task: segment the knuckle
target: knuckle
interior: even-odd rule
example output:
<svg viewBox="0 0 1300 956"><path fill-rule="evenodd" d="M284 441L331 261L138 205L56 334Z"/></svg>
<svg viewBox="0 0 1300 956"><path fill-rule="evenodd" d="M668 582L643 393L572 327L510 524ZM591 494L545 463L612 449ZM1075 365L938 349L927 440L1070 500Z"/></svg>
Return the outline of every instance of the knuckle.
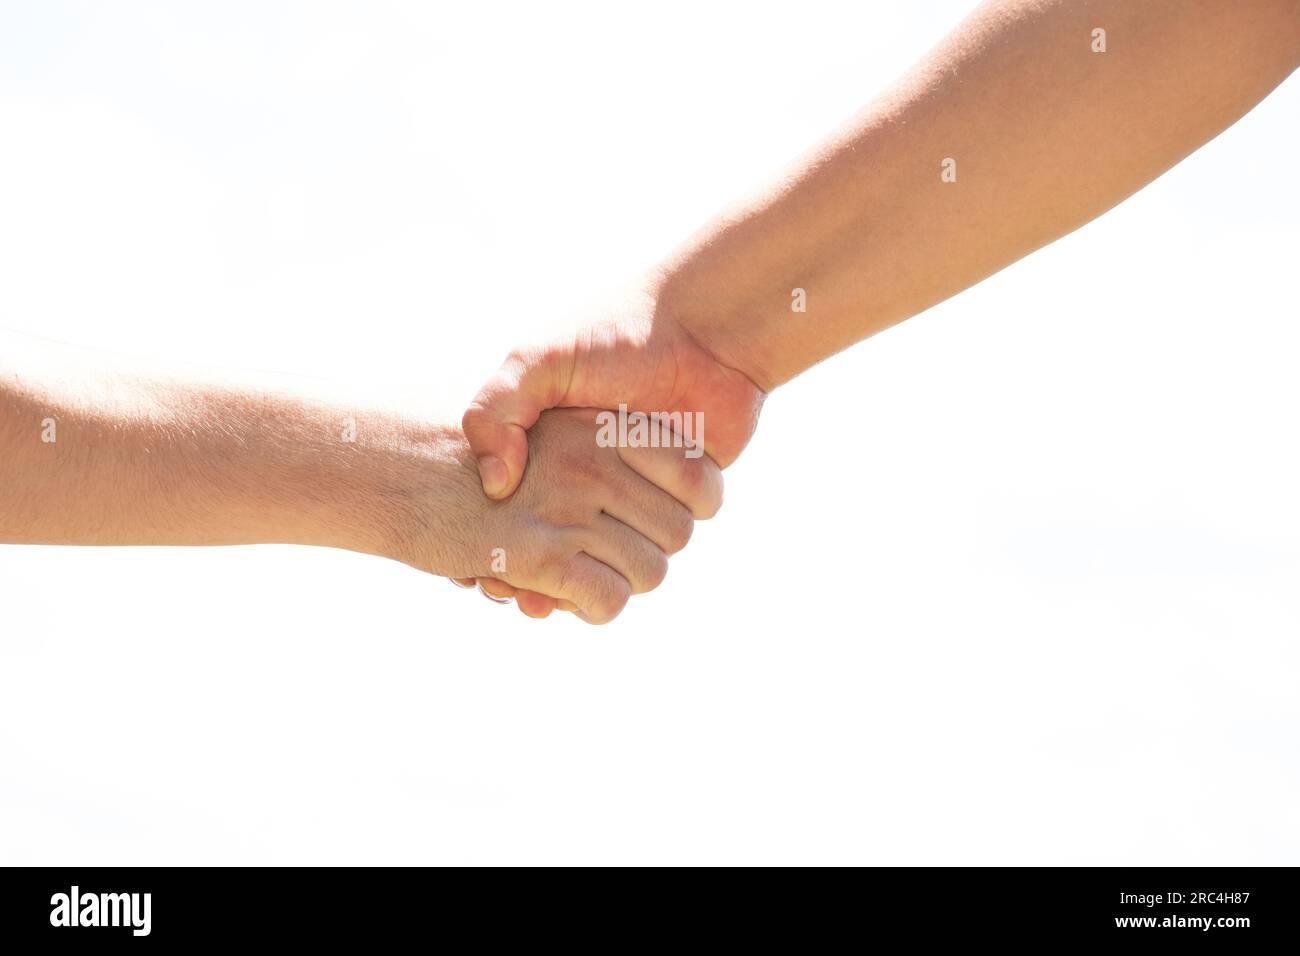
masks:
<svg viewBox="0 0 1300 956"><path fill-rule="evenodd" d="M514 380L523 374L525 370L538 360L538 350L530 345L522 345L513 348L509 351L501 366L500 374L507 379Z"/></svg>
<svg viewBox="0 0 1300 956"><path fill-rule="evenodd" d="M659 587L666 578L669 566L667 555L655 548L653 553L647 560L647 567L645 573L645 591L651 591Z"/></svg>
<svg viewBox="0 0 1300 956"><path fill-rule="evenodd" d="M464 412L461 419L462 429L467 433L476 432L489 422L489 412L477 397Z"/></svg>
<svg viewBox="0 0 1300 956"><path fill-rule="evenodd" d="M723 483L721 472L712 461L703 458L693 461L696 483L695 487L696 493L693 510L696 517L703 520L713 517L721 507Z"/></svg>
<svg viewBox="0 0 1300 956"><path fill-rule="evenodd" d="M678 464L679 481L684 490L695 494L701 489L705 480L704 468L701 459L694 459L683 456Z"/></svg>
<svg viewBox="0 0 1300 956"><path fill-rule="evenodd" d="M670 554L676 554L682 550L688 545L693 533L695 521L690 511L684 508L674 508L670 514L665 528L666 542Z"/></svg>
<svg viewBox="0 0 1300 956"><path fill-rule="evenodd" d="M591 587L592 599L587 613L598 623L606 623L614 619L623 610L631 596L631 588L627 581L617 574L593 575L594 580Z"/></svg>

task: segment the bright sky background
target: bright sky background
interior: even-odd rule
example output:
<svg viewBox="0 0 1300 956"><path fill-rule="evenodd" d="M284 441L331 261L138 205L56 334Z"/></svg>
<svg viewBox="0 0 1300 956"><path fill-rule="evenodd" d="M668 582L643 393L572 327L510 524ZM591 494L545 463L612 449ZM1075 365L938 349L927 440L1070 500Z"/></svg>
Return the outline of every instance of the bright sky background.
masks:
<svg viewBox="0 0 1300 956"><path fill-rule="evenodd" d="M193 550L0 548L0 862L18 864L709 862L1296 864L1300 858L1300 455L1297 449L1300 81L1294 77L1242 122L1115 212L944 305L825 364L771 397L751 449L727 475L727 506L674 561L667 583L601 630L567 618L538 623L396 564L341 552L284 547ZM916 59L972 6L967 2L530 4L0 4L0 325L134 355L425 388L455 415L512 344L582 315L586 304L636 275L718 209L816 141Z"/></svg>

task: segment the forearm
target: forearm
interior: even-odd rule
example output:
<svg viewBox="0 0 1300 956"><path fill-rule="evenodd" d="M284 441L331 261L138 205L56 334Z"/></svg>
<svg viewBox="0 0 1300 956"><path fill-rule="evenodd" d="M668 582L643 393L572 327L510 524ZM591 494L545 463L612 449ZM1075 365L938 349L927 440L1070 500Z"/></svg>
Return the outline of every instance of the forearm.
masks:
<svg viewBox="0 0 1300 956"><path fill-rule="evenodd" d="M869 106L848 129L805 159L781 185L707 228L665 266L657 290L659 306L725 363L769 390L825 357L951 296L1108 210L1224 129L1256 104L1300 63L1300 3L1295 0L1099 0L1089 3L1001 0L984 5L892 90ZM1092 29L1106 30L1107 52L1092 52ZM941 180L941 162L954 160L955 182ZM803 289L806 312L792 311L794 289Z"/></svg>
<svg viewBox="0 0 1300 956"><path fill-rule="evenodd" d="M201 382L112 364L74 349L7 337L0 353L0 540L7 543L212 545L272 542L333 546L392 556L412 490L468 469L447 457L450 430L390 412L353 408L276 383L264 385L230 379Z"/></svg>

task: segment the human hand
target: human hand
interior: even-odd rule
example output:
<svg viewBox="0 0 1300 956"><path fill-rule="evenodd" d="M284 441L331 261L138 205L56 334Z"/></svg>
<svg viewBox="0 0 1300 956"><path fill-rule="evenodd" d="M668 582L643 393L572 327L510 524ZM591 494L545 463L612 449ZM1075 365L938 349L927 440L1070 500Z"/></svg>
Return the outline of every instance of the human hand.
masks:
<svg viewBox="0 0 1300 956"><path fill-rule="evenodd" d="M624 404L633 412L702 413L705 453L724 469L740 454L755 429L765 394L748 376L727 365L675 320L653 295L645 294L610 315L585 325L576 331L541 345L514 349L492 379L479 392L462 418L462 428L478 463L485 493L497 500L511 495L524 473L529 453L528 430L547 407L614 409Z"/></svg>
<svg viewBox="0 0 1300 956"><path fill-rule="evenodd" d="M695 517L709 518L721 504L722 482L719 468L707 457L689 458L674 448L623 448L598 446L595 409L565 409L544 413L532 429L532 463L516 493L505 501L491 501L482 495L472 454L463 437L451 430L436 457L445 463L445 478L427 478L404 498L404 518L392 524L402 529L392 556L421 569L456 578L497 578L506 586L561 602L588 623L606 623L619 613L631 595L652 590L661 583L667 570L667 556L683 548L691 536ZM531 609L526 598L520 604L526 614ZM663 490L672 487L680 499Z"/></svg>
<svg viewBox="0 0 1300 956"><path fill-rule="evenodd" d="M722 468L738 457L754 431L765 394L748 376L722 362L700 340L687 332L651 294L637 297L613 315L582 326L575 332L541 345L514 349L493 378L482 388L461 421L478 462L485 492L496 499L510 496L524 473L530 447L526 432L545 408L571 406L613 408L624 404L634 411L701 414L704 450ZM493 579L478 578L479 587L494 599L514 598L523 614L545 618L554 608L568 609L564 602ZM473 586L475 578L456 580L463 586Z"/></svg>

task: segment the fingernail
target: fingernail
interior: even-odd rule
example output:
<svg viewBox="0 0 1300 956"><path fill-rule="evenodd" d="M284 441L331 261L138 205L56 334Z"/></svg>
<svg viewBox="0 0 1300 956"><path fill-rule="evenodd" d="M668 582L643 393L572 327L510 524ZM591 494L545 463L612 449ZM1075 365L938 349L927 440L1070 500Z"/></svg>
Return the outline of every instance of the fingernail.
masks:
<svg viewBox="0 0 1300 956"><path fill-rule="evenodd" d="M481 479L485 493L490 497L496 498L504 494L508 485L508 471L504 461L494 456L484 456L478 460Z"/></svg>
<svg viewBox="0 0 1300 956"><path fill-rule="evenodd" d="M509 597L499 597L492 594L485 589L480 582L477 587L484 597L495 603L502 604L507 604L512 603L513 598Z"/></svg>

